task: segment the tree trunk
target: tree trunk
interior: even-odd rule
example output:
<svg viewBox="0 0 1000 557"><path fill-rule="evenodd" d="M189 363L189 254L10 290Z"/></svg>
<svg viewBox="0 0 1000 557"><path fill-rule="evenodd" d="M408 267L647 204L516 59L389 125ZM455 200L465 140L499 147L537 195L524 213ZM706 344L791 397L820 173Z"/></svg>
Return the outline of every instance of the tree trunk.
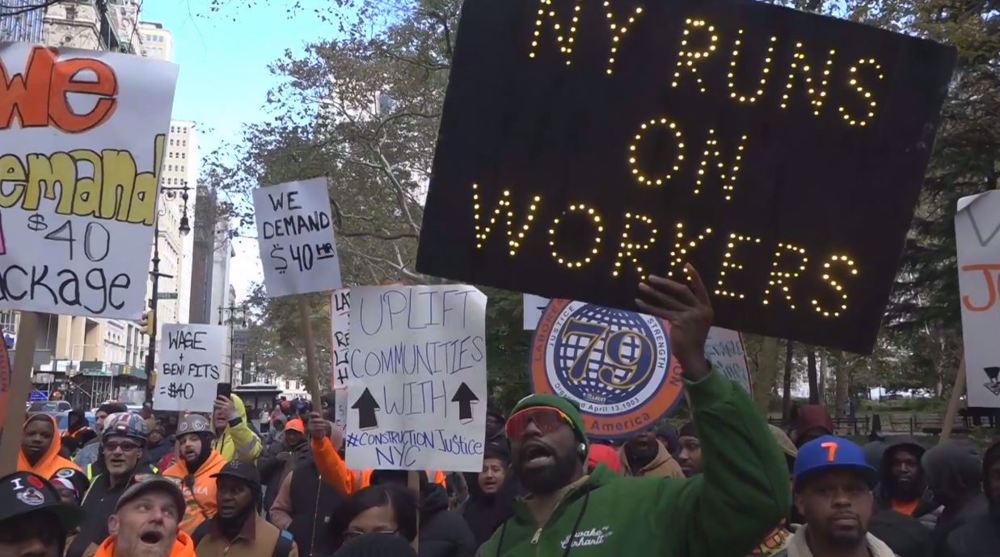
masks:
<svg viewBox="0 0 1000 557"><path fill-rule="evenodd" d="M818 377L817 381L818 391L818 398L821 404L827 404L826 393L826 386L829 375L828 372L828 359L825 351L821 351L818 356Z"/></svg>
<svg viewBox="0 0 1000 557"><path fill-rule="evenodd" d="M794 342L789 339L786 343L786 349L785 368L783 382L782 405L782 412L783 422L786 426L790 424L791 404L791 386Z"/></svg>
<svg viewBox="0 0 1000 557"><path fill-rule="evenodd" d="M758 408L766 415L769 410L769 403L778 373L778 340L771 337L764 337L761 342L757 368L752 375L753 385L753 397Z"/></svg>
<svg viewBox="0 0 1000 557"><path fill-rule="evenodd" d="M841 353L837 359L838 365L834 371L835 375L835 400L834 402L836 415L842 415L847 407L849 394L851 368L858 363L852 357L850 365L848 365L847 358Z"/></svg>
<svg viewBox="0 0 1000 557"><path fill-rule="evenodd" d="M818 382L818 374L815 347L809 346L807 352L807 371L809 394L809 404L820 404Z"/></svg>

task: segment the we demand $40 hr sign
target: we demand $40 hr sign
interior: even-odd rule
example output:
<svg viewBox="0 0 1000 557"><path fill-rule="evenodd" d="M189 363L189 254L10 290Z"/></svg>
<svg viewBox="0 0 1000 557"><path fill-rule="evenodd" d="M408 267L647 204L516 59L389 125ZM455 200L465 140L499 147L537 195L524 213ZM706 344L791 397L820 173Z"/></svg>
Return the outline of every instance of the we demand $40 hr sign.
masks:
<svg viewBox="0 0 1000 557"><path fill-rule="evenodd" d="M136 319L143 310L157 199L157 191L177 72L177 66L136 56L7 43L0 46L0 308Z"/></svg>
<svg viewBox="0 0 1000 557"><path fill-rule="evenodd" d="M421 235L418 270L437 276L633 310L639 280L654 272L679 278L685 262L696 266L711 291L719 326L863 352L873 345L922 180L955 57L954 50L929 42L843 21L746 0L516 0L466 2L463 7Z"/></svg>

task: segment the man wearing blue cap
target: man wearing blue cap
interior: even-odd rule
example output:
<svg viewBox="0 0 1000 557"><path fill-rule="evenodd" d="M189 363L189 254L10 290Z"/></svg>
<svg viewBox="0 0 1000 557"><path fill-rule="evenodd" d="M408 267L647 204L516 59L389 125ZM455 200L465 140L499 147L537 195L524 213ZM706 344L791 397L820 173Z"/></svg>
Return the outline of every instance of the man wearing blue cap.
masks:
<svg viewBox="0 0 1000 557"><path fill-rule="evenodd" d="M878 479L876 470L866 462L863 449L849 440L829 435L825 435L802 445L799 449L794 469L794 502L799 513L806 518L807 525L800 528L789 541L785 551L788 557L894 557L893 551L883 542L868 532L869 523L874 512L874 496L872 490Z"/></svg>

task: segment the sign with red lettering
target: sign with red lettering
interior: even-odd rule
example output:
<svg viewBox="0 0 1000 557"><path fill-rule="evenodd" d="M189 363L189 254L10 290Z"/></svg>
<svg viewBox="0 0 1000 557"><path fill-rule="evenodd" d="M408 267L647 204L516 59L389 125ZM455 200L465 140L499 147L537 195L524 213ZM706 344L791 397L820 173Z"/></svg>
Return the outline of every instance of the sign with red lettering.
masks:
<svg viewBox="0 0 1000 557"><path fill-rule="evenodd" d="M862 352L873 346L927 163L955 57L954 49L874 28L748 0L706 0L586 2L579 0L527 0L519 2L467 2L463 9L420 240L418 270L437 276L633 310L638 283L653 272L680 278L684 263L694 263L712 291L719 326Z"/></svg>
<svg viewBox="0 0 1000 557"><path fill-rule="evenodd" d="M130 55L43 47L24 43L0 44L0 275L0 309L21 309L63 314L135 319L143 312L157 201L158 186L177 73L177 66Z"/></svg>
<svg viewBox="0 0 1000 557"><path fill-rule="evenodd" d="M1000 407L1000 322L1000 190L959 199L955 222L958 260L959 283L969 407Z"/></svg>

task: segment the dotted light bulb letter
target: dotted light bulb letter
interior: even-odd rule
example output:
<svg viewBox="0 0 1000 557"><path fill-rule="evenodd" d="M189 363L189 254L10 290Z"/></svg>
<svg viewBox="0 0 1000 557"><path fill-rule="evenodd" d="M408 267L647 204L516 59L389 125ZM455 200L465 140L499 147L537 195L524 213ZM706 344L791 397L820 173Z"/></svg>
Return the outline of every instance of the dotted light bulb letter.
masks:
<svg viewBox="0 0 1000 557"><path fill-rule="evenodd" d="M674 232L674 242L670 254L670 263L668 273L668 278L674 278L676 272L682 272L689 252L696 248L705 238L713 233L712 228L705 228L702 233L687 235L685 232L685 228L682 222L678 222L675 227Z"/></svg>
<svg viewBox="0 0 1000 557"><path fill-rule="evenodd" d="M633 176L640 186L658 187L673 177L674 173L678 172L685 158L684 152L685 148L682 132L676 123L665 117L651 119L647 122L642 123L631 144L627 155L629 167ZM648 133L658 131L657 128L663 128L665 132L673 136L676 141L677 149L677 155L671 168L657 176L650 176L645 173L640 166L639 155L639 146Z"/></svg>
<svg viewBox="0 0 1000 557"><path fill-rule="evenodd" d="M610 76L613 72L613 68L616 61L618 49L625 37L630 27L644 12L644 7L638 6L634 8L631 15L624 21L616 21L611 5L609 0L603 2L606 18L609 22L611 33L611 41L610 54L606 73Z"/></svg>
<svg viewBox="0 0 1000 557"><path fill-rule="evenodd" d="M726 278L729 273L743 270L743 265L735 259L734 255L738 244L745 243L760 244L762 239L742 235L735 233L731 233L728 239L726 249L723 256L722 267L719 273L719 277L714 295L739 299L745 299L745 294L728 290L725 284Z"/></svg>
<svg viewBox="0 0 1000 557"><path fill-rule="evenodd" d="M582 204L573 204L558 217L553 220L552 227L548 230L549 236L549 244L552 256L559 265L564 265L570 269L577 269L590 262L599 254L604 232L603 219L595 209ZM592 241L590 250L577 259L572 259L561 254L555 245L560 222L574 215L582 215L591 223L595 233Z"/></svg>
<svg viewBox="0 0 1000 557"><path fill-rule="evenodd" d="M719 42L719 36L715 31L714 25L710 25L704 19L688 18L685 22L674 75L672 83L673 88L679 87L682 73L686 71L691 73L694 77L698 88L701 93L706 93L706 89L702 78L698 71L698 65L716 52Z"/></svg>
<svg viewBox="0 0 1000 557"><path fill-rule="evenodd" d="M742 104L753 104L763 96L773 64L775 47L778 40L776 36L772 36L769 41L767 51L763 61L758 83L753 88L752 92L746 93L738 90L736 83L736 73L738 69L738 63L744 40L744 30L740 29L731 53L730 66L728 73L728 83L730 98Z"/></svg>
<svg viewBox="0 0 1000 557"><path fill-rule="evenodd" d="M540 6L538 10L529 54L529 58L535 58L539 51L539 43L546 20L550 21L554 32L557 45L564 56L566 66L570 65L581 8L581 0L574 0L572 14L569 22L561 22L560 17L553 4L553 0L540 0Z"/></svg>
<svg viewBox="0 0 1000 557"><path fill-rule="evenodd" d="M860 60L854 65L849 68L848 83L851 89L857 92L864 103L859 115L855 115L842 105L837 108L843 120L851 126L865 127L875 118L876 114L877 103L872 92L862 83L861 74L867 72L879 81L884 80L884 76L881 65L873 58Z"/></svg>
<svg viewBox="0 0 1000 557"><path fill-rule="evenodd" d="M511 200L511 194L509 190L504 190L498 199L496 205L487 222L482 209L482 201L478 184L473 184L473 213L475 228L476 248L482 249L491 232L496 225L498 218L504 220L507 236L509 255L514 257L520 247L534 220L541 200L541 196L534 196L528 206L528 210L524 220L518 227L515 223L515 214Z"/></svg>
<svg viewBox="0 0 1000 557"><path fill-rule="evenodd" d="M827 308L817 299L812 299L812 305L815 311L825 318L838 317L848 309L848 296L841 279L837 278L834 274L834 267L840 267L846 270L846 275L852 277L858 276L859 272L855 261L847 255L832 255L822 266L820 270L822 281L831 288L839 299L832 308Z"/></svg>
<svg viewBox="0 0 1000 557"><path fill-rule="evenodd" d="M631 262L640 277L645 279L644 270L638 259L638 253L648 251L655 243L658 232L652 220L648 216L630 213L626 213L624 226L621 241L612 272L613 277L619 277L623 271L623 264L626 260ZM645 240L641 241L635 239L634 229L641 228L645 229Z"/></svg>
<svg viewBox="0 0 1000 557"><path fill-rule="evenodd" d="M783 296L791 309L796 309L790 288L792 282L805 272L808 259L804 248L785 243L779 243L772 262L768 285L764 292L763 305L769 305L771 301L771 292L778 292ZM781 266L781 262L784 257L798 258L798 265Z"/></svg>
<svg viewBox="0 0 1000 557"><path fill-rule="evenodd" d="M717 172L726 202L731 200L735 189L735 183L741 167L743 155L748 137L747 135L742 135L739 143L733 151L732 163L727 171L723 158L721 148L714 129L709 129L705 145L696 175L694 194L700 194L707 174L711 172Z"/></svg>
<svg viewBox="0 0 1000 557"><path fill-rule="evenodd" d="M812 108L814 116L820 116L825 101L828 94L828 85L836 53L836 49L829 50L827 60L822 68L814 68L809 62L804 51L803 43L797 42L795 46L780 105L781 109L787 109L791 103L791 95L797 84L801 83ZM796 80L796 74L801 74L801 82Z"/></svg>

